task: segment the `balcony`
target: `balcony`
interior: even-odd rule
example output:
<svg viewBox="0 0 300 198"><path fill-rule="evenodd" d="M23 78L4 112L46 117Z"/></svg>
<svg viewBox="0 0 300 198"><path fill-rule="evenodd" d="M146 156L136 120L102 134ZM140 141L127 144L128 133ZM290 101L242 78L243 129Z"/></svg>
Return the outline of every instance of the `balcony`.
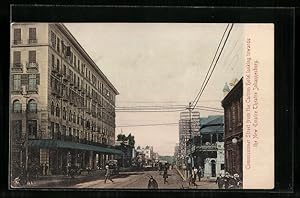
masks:
<svg viewBox="0 0 300 198"><path fill-rule="evenodd" d="M36 85L34 86L28 86L27 91L29 93L38 93L38 86Z"/></svg>
<svg viewBox="0 0 300 198"><path fill-rule="evenodd" d="M11 67L12 72L21 72L22 74L23 70L23 64L21 63L13 63L12 65L12 69Z"/></svg>
<svg viewBox="0 0 300 198"><path fill-rule="evenodd" d="M22 40L13 40L13 44L15 45L19 45L22 44Z"/></svg>
<svg viewBox="0 0 300 198"><path fill-rule="evenodd" d="M57 66L53 65L52 68L52 70L51 70L53 74L55 74L59 73L59 70Z"/></svg>
<svg viewBox="0 0 300 198"><path fill-rule="evenodd" d="M38 63L34 62L30 62L26 64L27 71L30 72L32 71L37 72L38 70Z"/></svg>
<svg viewBox="0 0 300 198"><path fill-rule="evenodd" d="M28 39L28 44L37 44L37 39Z"/></svg>
<svg viewBox="0 0 300 198"><path fill-rule="evenodd" d="M65 83L69 82L71 77L69 76L71 75L64 74L63 79L63 80Z"/></svg>

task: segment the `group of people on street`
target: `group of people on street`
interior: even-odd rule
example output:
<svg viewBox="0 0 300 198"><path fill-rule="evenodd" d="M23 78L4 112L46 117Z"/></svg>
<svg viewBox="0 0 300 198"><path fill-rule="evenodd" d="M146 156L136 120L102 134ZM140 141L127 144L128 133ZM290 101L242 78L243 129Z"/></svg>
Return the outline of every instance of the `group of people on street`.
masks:
<svg viewBox="0 0 300 198"><path fill-rule="evenodd" d="M198 176L198 180L200 183L203 172L203 170L201 166L199 166L198 170L196 167L192 167L191 172L190 170L189 185L194 184L192 185L197 186L196 181L196 180Z"/></svg>
<svg viewBox="0 0 300 198"><path fill-rule="evenodd" d="M218 184L218 188L221 189L238 189L242 188L242 181L238 174L236 173L232 175L227 172L226 171L225 175L221 173L219 175L217 178L216 183Z"/></svg>

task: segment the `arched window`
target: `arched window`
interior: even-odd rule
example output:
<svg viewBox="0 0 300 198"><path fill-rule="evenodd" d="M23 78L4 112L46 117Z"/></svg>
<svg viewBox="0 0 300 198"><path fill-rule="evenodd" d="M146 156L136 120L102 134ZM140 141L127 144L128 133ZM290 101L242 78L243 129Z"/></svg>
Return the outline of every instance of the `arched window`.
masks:
<svg viewBox="0 0 300 198"><path fill-rule="evenodd" d="M33 112L36 113L37 111L37 104L35 100L31 99L28 104L28 108L29 112Z"/></svg>
<svg viewBox="0 0 300 198"><path fill-rule="evenodd" d="M73 123L76 123L76 114L74 110L73 117Z"/></svg>
<svg viewBox="0 0 300 198"><path fill-rule="evenodd" d="M18 113L20 113L22 110L22 105L19 100L15 100L13 103L13 112Z"/></svg>
<svg viewBox="0 0 300 198"><path fill-rule="evenodd" d="M59 117L60 115L60 109L57 103L56 110L56 116Z"/></svg>
<svg viewBox="0 0 300 198"><path fill-rule="evenodd" d="M52 100L51 107L51 115L54 115L54 104Z"/></svg>
<svg viewBox="0 0 300 198"><path fill-rule="evenodd" d="M66 120L66 110L64 106L63 109L63 119Z"/></svg>
<svg viewBox="0 0 300 198"><path fill-rule="evenodd" d="M72 121L72 113L70 109L69 114L69 121Z"/></svg>

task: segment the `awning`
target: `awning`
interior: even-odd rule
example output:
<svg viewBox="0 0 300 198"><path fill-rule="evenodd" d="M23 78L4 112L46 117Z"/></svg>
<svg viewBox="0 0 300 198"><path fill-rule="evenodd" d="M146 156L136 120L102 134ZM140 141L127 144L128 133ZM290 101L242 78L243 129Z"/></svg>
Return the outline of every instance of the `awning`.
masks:
<svg viewBox="0 0 300 198"><path fill-rule="evenodd" d="M28 142L28 146L30 147L49 148L61 148L72 149L85 150L94 151L102 153L113 154L123 155L123 152L119 150L110 148L107 148L99 146L85 144L73 142L57 140L41 139L43 140L29 140Z"/></svg>

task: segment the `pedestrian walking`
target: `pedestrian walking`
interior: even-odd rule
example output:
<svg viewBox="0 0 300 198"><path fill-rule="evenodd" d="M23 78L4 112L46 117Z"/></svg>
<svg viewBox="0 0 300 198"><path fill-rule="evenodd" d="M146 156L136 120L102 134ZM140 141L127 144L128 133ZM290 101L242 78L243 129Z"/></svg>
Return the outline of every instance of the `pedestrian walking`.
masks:
<svg viewBox="0 0 300 198"><path fill-rule="evenodd" d="M191 182L194 186L198 185L194 182L196 181L197 172L197 168L193 167L192 170L191 174L192 172L191 177Z"/></svg>
<svg viewBox="0 0 300 198"><path fill-rule="evenodd" d="M109 180L113 183L114 182L111 178L111 170L109 166L110 165L106 165L105 169L106 167L106 171L104 183L106 183L107 180Z"/></svg>
<svg viewBox="0 0 300 198"><path fill-rule="evenodd" d="M45 175L48 175L48 166L49 165L45 164Z"/></svg>
<svg viewBox="0 0 300 198"><path fill-rule="evenodd" d="M167 173L168 168L166 166L163 173L164 182L164 184L169 182L167 180L168 176L168 171Z"/></svg>
<svg viewBox="0 0 300 198"><path fill-rule="evenodd" d="M148 189L158 189L158 184L155 179L151 176L148 183Z"/></svg>
<svg viewBox="0 0 300 198"><path fill-rule="evenodd" d="M201 181L202 173L202 168L200 165L197 172L198 178L199 183Z"/></svg>

